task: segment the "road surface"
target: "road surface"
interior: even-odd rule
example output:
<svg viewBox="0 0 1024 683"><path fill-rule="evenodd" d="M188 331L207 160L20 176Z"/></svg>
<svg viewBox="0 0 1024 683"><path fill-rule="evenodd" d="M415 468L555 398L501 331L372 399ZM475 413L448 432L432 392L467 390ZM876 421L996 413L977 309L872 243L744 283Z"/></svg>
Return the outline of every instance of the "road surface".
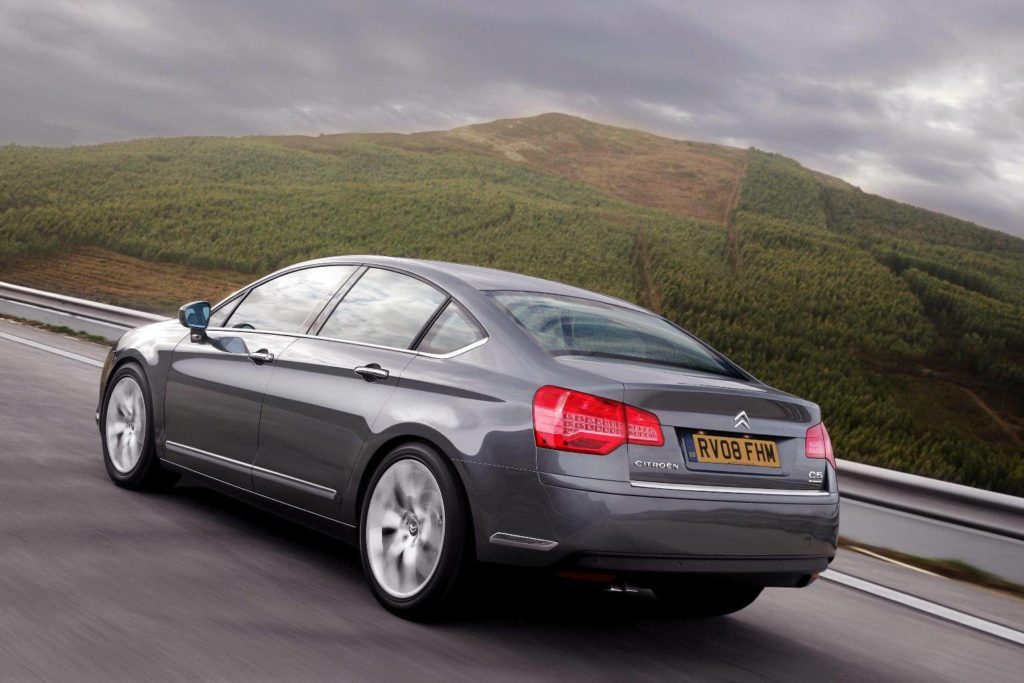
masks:
<svg viewBox="0 0 1024 683"><path fill-rule="evenodd" d="M753 606L736 615L715 620L685 620L666 612L650 594L569 594L544 586L502 581L460 621L439 625L416 625L391 616L376 604L365 586L355 550L187 482L164 494L137 494L113 487L103 469L94 414L99 368L87 361L103 358L101 347L0 321L0 680L114 681L119 680L389 680L393 681L618 680L824 680L1019 681L1024 667L1024 645L835 581L821 580L806 589L769 589ZM999 625L1012 634L1024 632L1024 601L851 554L841 555L833 567L840 572ZM65 351L61 356L23 341Z"/></svg>

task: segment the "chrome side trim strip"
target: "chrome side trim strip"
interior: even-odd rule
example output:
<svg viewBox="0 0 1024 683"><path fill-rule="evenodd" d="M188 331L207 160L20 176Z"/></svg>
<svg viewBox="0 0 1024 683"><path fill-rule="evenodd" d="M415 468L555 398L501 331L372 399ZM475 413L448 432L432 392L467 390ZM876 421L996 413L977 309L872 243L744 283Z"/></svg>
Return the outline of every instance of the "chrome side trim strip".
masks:
<svg viewBox="0 0 1024 683"><path fill-rule="evenodd" d="M309 488L316 495L332 498L337 494L336 490L294 477L253 465L251 467L253 474L263 475L275 479L279 479L283 484L305 488Z"/></svg>
<svg viewBox="0 0 1024 683"><path fill-rule="evenodd" d="M209 327L206 332L223 332L237 335L241 333L248 334L262 334L295 338L310 339L331 342L348 344L373 349L379 349L439 359L446 359L455 357L478 347L489 341L489 336L477 340L461 348L445 354L437 354L407 349L346 340L323 336L267 330L254 330L235 328Z"/></svg>
<svg viewBox="0 0 1024 683"><path fill-rule="evenodd" d="M489 540L494 544L523 548L545 552L554 549L559 544L554 541L529 537L508 533L500 532L492 535Z"/></svg>
<svg viewBox="0 0 1024 683"><path fill-rule="evenodd" d="M831 495L831 491L821 490L788 489L744 488L716 486L680 484L630 480L631 487L705 493L761 495L788 496L817 497L826 497Z"/></svg>
<svg viewBox="0 0 1024 683"><path fill-rule="evenodd" d="M210 459L222 462L229 465L280 480L285 484L310 489L314 494L332 498L337 494L336 490L294 477L246 463L207 451L168 440L167 439L164 446L176 452L204 459Z"/></svg>
<svg viewBox="0 0 1024 683"><path fill-rule="evenodd" d="M437 354L426 352L416 351L417 354L426 357L440 359L448 359L462 354L479 347L486 343L490 338L486 336L461 348L444 354Z"/></svg>
<svg viewBox="0 0 1024 683"><path fill-rule="evenodd" d="M230 466L246 470L251 470L251 465L247 463L214 453L169 440L165 441L165 447L171 450L182 454L189 455L203 459L219 461Z"/></svg>
<svg viewBox="0 0 1024 683"><path fill-rule="evenodd" d="M351 529L356 529L355 525L307 510L299 507L239 486L235 484L221 480L207 473L201 472L176 462L170 461L166 461L170 467L178 470L182 470L199 477L215 482L220 485L238 490L245 495L250 495L270 501L275 504L291 508L302 513L313 516L347 527Z"/></svg>

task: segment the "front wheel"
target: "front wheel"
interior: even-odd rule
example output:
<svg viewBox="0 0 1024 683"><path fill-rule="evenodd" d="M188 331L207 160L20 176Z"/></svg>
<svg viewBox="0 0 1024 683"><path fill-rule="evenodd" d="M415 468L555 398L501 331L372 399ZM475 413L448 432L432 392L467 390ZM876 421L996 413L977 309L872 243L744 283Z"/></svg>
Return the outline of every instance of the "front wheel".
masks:
<svg viewBox="0 0 1024 683"><path fill-rule="evenodd" d="M137 364L130 362L119 367L109 381L106 390L100 418L104 463L108 474L116 485L129 489L151 489L169 487L178 479L177 475L161 468L154 444L152 410L149 385L145 375Z"/></svg>
<svg viewBox="0 0 1024 683"><path fill-rule="evenodd" d="M742 610L752 604L763 591L763 587L725 580L689 579L676 577L671 580L663 580L653 587L654 592L662 603L681 616L705 617L722 616Z"/></svg>
<svg viewBox="0 0 1024 683"><path fill-rule="evenodd" d="M360 547L364 571L373 594L382 605L394 614L412 619L432 619L449 612L465 586L472 559L472 543L469 532L468 508L462 491L450 464L444 457L425 444L411 443L399 446L385 457L375 470L363 501L360 523Z"/></svg>

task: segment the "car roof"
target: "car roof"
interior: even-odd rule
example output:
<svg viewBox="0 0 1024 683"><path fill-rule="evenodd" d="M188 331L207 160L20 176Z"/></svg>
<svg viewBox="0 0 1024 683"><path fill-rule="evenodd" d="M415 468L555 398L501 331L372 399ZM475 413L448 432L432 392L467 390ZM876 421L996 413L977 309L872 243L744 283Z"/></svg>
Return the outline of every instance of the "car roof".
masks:
<svg viewBox="0 0 1024 683"><path fill-rule="evenodd" d="M446 280L455 279L479 291L509 290L545 293L582 298L647 312L647 310L628 301L607 295L549 280L490 268L441 261L372 255L330 256L306 264L347 263L387 266L404 270L426 278L444 286Z"/></svg>

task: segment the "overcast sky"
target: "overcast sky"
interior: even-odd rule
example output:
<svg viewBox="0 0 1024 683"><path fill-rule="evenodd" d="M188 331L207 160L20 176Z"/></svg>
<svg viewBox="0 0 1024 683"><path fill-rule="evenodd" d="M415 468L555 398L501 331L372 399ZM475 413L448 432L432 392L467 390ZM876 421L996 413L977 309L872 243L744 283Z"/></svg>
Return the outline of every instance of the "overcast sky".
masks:
<svg viewBox="0 0 1024 683"><path fill-rule="evenodd" d="M447 129L468 123L558 111L689 139L707 140L780 152L872 191L1024 236L1024 1L969 2L869 0L770 2L623 0L573 2L512 0L427 2L275 0L65 0L0 0L0 142L64 146L149 136Z"/></svg>

